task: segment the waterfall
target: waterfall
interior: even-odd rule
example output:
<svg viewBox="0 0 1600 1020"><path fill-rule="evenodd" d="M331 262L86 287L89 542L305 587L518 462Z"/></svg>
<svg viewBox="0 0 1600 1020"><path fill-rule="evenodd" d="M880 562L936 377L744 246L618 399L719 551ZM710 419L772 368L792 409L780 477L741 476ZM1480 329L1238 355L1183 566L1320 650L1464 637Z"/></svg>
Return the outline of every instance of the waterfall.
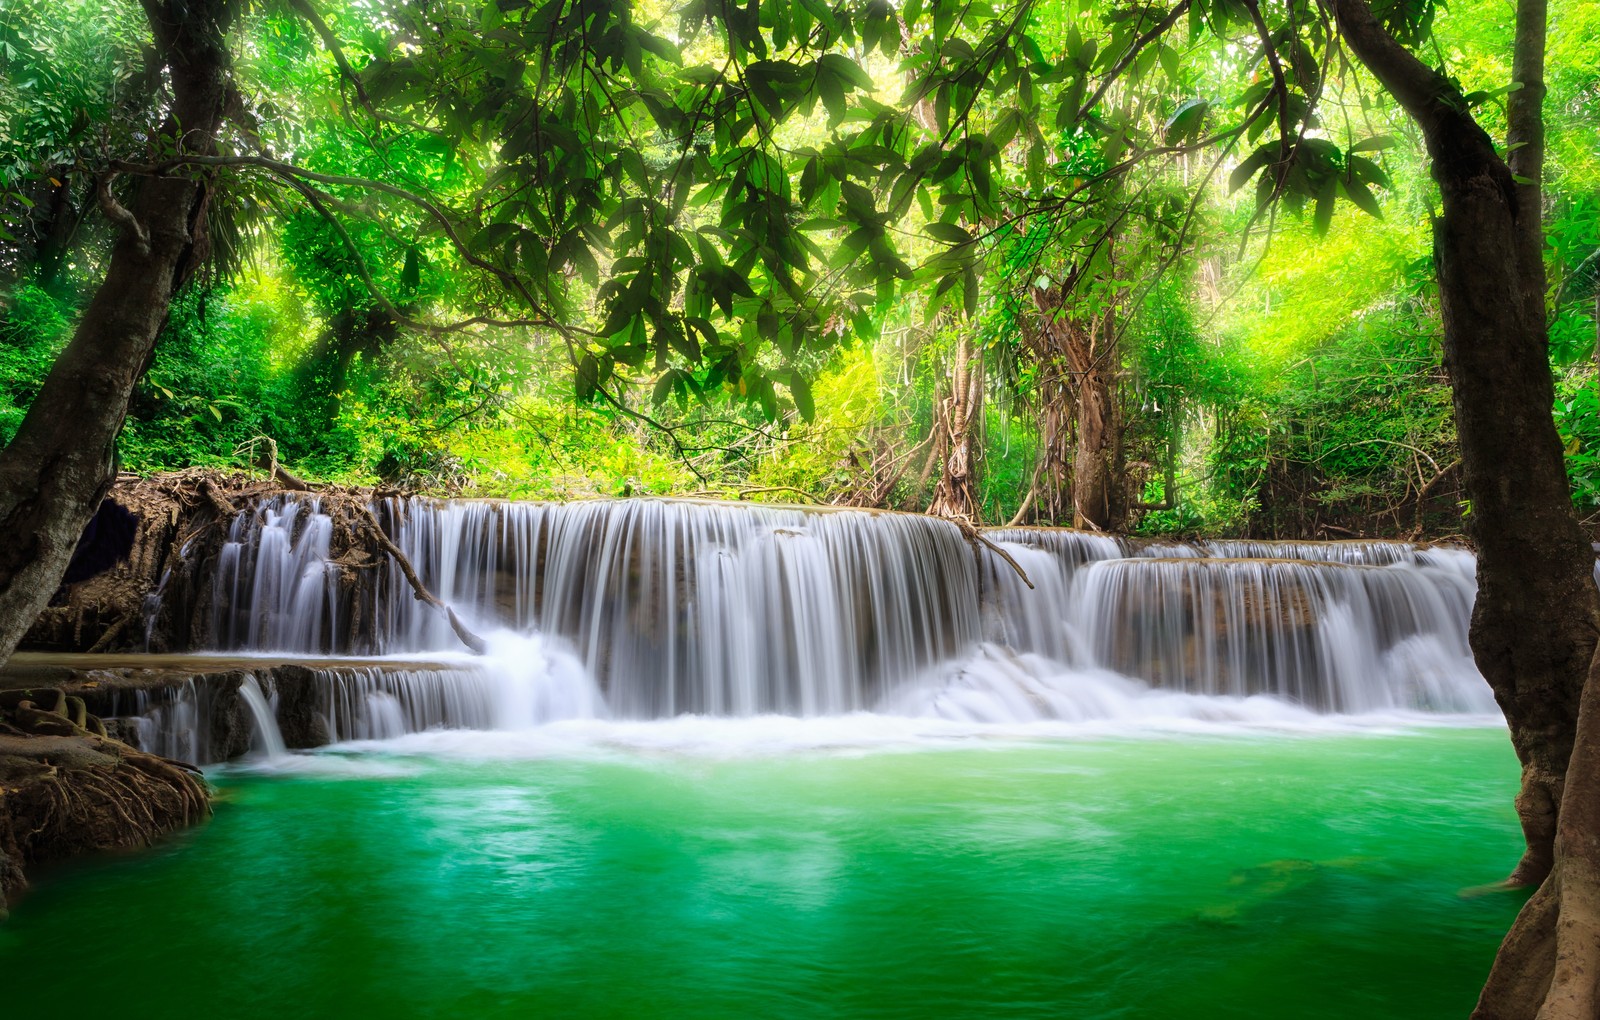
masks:
<svg viewBox="0 0 1600 1020"><path fill-rule="evenodd" d="M976 719L1069 718L1150 707L1153 693L1202 715L1223 702L1263 698L1317 713L1494 712L1494 703L1471 661L1466 634L1475 587L1471 553L1398 542L1144 542L1061 529L991 528L984 536L1014 561L972 545L947 521L899 513L644 499L548 504L390 499L373 507L430 590L491 641L491 657L441 671L370 663L329 672L319 708L333 739L373 739L434 727L511 728L564 718L656 719L684 714L812 716L882 710ZM432 657L460 650L443 616L414 598L392 561L374 567L378 582L353 587L332 555L332 528L315 497L278 497L238 516L219 555L212 593L212 644L233 651Z"/></svg>
<svg viewBox="0 0 1600 1020"><path fill-rule="evenodd" d="M1168 689L1211 695L1244 696L1265 693L1324 711L1366 712L1397 708L1444 711L1492 711L1487 689L1473 669L1466 633L1474 592L1471 579L1452 564L1397 560L1385 567L1339 565L1295 559L1132 558L1098 563L1081 573L1068 614L1074 628L1090 637L1092 662Z"/></svg>
<svg viewBox="0 0 1600 1020"><path fill-rule="evenodd" d="M210 752L209 697L202 698L202 688L191 679L177 686L114 693L111 708L107 713L122 722L125 728L124 738L144 750L169 758L194 764L208 764L213 760Z"/></svg>
<svg viewBox="0 0 1600 1020"><path fill-rule="evenodd" d="M500 633L488 658L433 666L381 661L313 666L260 662L250 670L200 674L176 685L110 690L105 711L121 736L142 749L196 765L212 765L247 753L273 762L289 754L284 732L291 729L301 746L351 741L380 740L432 729L523 729L559 720L605 716L604 700L582 664L539 638Z"/></svg>
<svg viewBox="0 0 1600 1020"><path fill-rule="evenodd" d="M277 721L275 710L254 674L245 674L241 681L239 692L240 700L246 705L255 737L252 741L252 749L268 760L287 757L288 751Z"/></svg>
<svg viewBox="0 0 1600 1020"><path fill-rule="evenodd" d="M280 497L236 516L220 553L213 583L212 637L216 647L226 650L272 649L276 651L322 653L346 650L347 642L338 629L338 566L331 561L332 522L315 499Z"/></svg>
<svg viewBox="0 0 1600 1020"><path fill-rule="evenodd" d="M379 740L431 729L520 729L567 719L604 716L604 701L586 670L571 656L546 646L542 639L503 632L496 634L488 658L436 670L374 663L316 670L317 714L332 741Z"/></svg>
<svg viewBox="0 0 1600 1020"><path fill-rule="evenodd" d="M402 510L399 544L435 593L482 629L502 628L563 638L599 683L614 714L645 719L680 714L830 714L870 708L889 685L975 642L979 632L977 568L970 548L954 528L938 520L908 515L632 500L564 505L411 502ZM411 599L389 599L377 608L378 650L392 655L455 647L455 639L441 616ZM403 586L396 567L389 566L391 591Z"/></svg>

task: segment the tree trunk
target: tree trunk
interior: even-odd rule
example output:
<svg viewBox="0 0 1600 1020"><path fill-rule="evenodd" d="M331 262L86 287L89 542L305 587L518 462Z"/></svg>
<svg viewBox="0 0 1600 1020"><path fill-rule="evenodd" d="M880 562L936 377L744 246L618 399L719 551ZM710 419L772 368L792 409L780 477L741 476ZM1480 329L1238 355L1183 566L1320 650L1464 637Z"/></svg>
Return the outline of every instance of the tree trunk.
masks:
<svg viewBox="0 0 1600 1020"><path fill-rule="evenodd" d="M1127 505L1124 480L1124 459L1122 416L1113 380L1116 367L1111 358L1096 357L1078 378L1077 433L1073 494L1076 526L1101 531L1118 531L1125 525Z"/></svg>
<svg viewBox="0 0 1600 1020"><path fill-rule="evenodd" d="M1600 659L1598 655L1589 671L1560 806L1552 872L1522 909L1503 942L1473 1015L1473 1020L1591 1020L1600 1014Z"/></svg>
<svg viewBox="0 0 1600 1020"><path fill-rule="evenodd" d="M1070 283L1050 289L1030 288L1041 318L1036 358L1044 365L1064 365L1072 402L1072 415L1076 423L1076 444L1072 459L1072 496L1074 523L1077 527L1105 531L1117 531L1125 524L1128 507L1124 466L1123 423L1116 385L1121 366L1111 312L1105 312L1084 322L1072 317L1066 308ZM1061 439L1059 430L1044 438Z"/></svg>
<svg viewBox="0 0 1600 1020"><path fill-rule="evenodd" d="M1475 659L1504 710L1524 773L1517 806L1529 847L1511 877L1513 884L1543 883L1508 934L1475 1016L1485 1019L1594 1020L1594 983L1600 974L1600 938L1594 937L1600 896L1596 843L1600 840L1596 740L1597 679L1591 671L1600 624L1600 596L1593 579L1593 555L1572 509L1559 438L1553 422L1536 185L1518 184L1456 89L1404 49L1378 25L1363 0L1329 0L1347 44L1421 126L1441 191L1443 213L1435 222L1435 253L1444 326L1445 362L1450 375L1466 486L1473 503L1467 525L1478 547L1478 591L1470 632ZM1516 65L1520 74L1540 75L1544 33L1544 0L1519 0ZM1532 102L1518 105L1514 138L1538 148L1538 81L1533 81ZM1518 167L1539 172L1538 152L1518 157ZM1578 741L1579 700L1585 704L1583 741Z"/></svg>
<svg viewBox="0 0 1600 1020"><path fill-rule="evenodd" d="M0 665L5 661L57 587L81 532L113 482L115 447L134 384L146 369L173 296L203 255L207 184L194 178L172 177L141 181L130 209L122 209L104 188L103 205L122 231L104 281L82 316L73 338L53 366L10 445L0 455L0 578ZM224 0L146 0L145 9L172 88L171 114L159 140L169 151L206 152L212 148L225 106L228 60L224 37L233 10Z"/></svg>
<svg viewBox="0 0 1600 1020"><path fill-rule="evenodd" d="M1039 515L1045 523L1054 525L1073 522L1075 456L1076 442L1074 424L1074 413L1077 402L1070 373L1064 366L1060 357L1052 355L1047 358L1036 393L1040 405L1040 474Z"/></svg>
<svg viewBox="0 0 1600 1020"><path fill-rule="evenodd" d="M1026 400L1035 408L1038 425L1038 447L1030 490L1031 500L1026 500L1015 522L1020 524L1032 504L1032 521L1050 526L1073 521L1073 479L1076 442L1074 424L1077 396L1071 365L1066 354L1056 348L1056 332L1046 314L1036 319L1019 319L1019 333L1022 350L1034 371Z"/></svg>
<svg viewBox="0 0 1600 1020"><path fill-rule="evenodd" d="M928 513L944 516L965 518L977 523L982 516L977 487L981 445L980 427L982 420L983 373L982 349L973 346L964 330L958 336L949 394L940 404L936 424L936 450L942 469Z"/></svg>

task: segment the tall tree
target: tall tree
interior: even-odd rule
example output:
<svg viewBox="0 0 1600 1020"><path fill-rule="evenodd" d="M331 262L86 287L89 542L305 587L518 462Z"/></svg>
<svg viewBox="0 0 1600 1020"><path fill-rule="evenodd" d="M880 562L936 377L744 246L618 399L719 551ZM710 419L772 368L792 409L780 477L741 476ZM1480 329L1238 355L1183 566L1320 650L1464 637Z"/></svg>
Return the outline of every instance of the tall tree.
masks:
<svg viewBox="0 0 1600 1020"><path fill-rule="evenodd" d="M98 202L119 233L105 279L83 314L71 342L56 361L11 443L0 454L0 532L8 536L0 551L0 663L7 658L61 580L83 528L114 480L116 442L134 385L146 369L173 297L206 255L209 174L197 172L138 181L124 206L114 174L106 173L96 181ZM230 99L229 58L225 37L235 13L230 0L144 0L154 42L154 61L167 72L171 97L153 147L174 155L211 155Z"/></svg>
<svg viewBox="0 0 1600 1020"><path fill-rule="evenodd" d="M1540 189L1543 158L1542 106L1546 0L1518 0L1514 74L1518 88L1508 105L1508 160L1502 159L1457 87L1414 57L1380 26L1363 0L1330 0L1346 42L1422 128L1441 193L1442 213L1435 221L1435 250L1445 342L1467 487L1474 504L1468 524L1479 551L1479 589L1471 631L1474 655L1506 714L1524 773L1517 805L1529 846L1511 881L1540 886L1509 934L1474 1015L1485 1020L1520 1017L1560 1020L1594 1017L1600 999L1600 676L1593 665L1600 626L1600 597L1592 576L1593 554L1573 511L1557 432L1548 412L1554 397L1548 358Z"/></svg>

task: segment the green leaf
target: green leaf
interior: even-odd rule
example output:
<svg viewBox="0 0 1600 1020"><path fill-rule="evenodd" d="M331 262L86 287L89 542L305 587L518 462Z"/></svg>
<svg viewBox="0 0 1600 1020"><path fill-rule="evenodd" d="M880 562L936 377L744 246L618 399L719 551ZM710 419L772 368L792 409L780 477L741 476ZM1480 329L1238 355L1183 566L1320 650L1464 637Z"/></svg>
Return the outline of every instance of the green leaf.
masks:
<svg viewBox="0 0 1600 1020"><path fill-rule="evenodd" d="M658 406L664 403L668 397L672 394L678 374L677 370L671 369L661 374L656 383L652 395L652 404Z"/></svg>
<svg viewBox="0 0 1600 1020"><path fill-rule="evenodd" d="M934 222L926 225L924 229L930 236L942 242L953 245L959 245L971 243L974 239L967 230L955 224L939 222Z"/></svg>
<svg viewBox="0 0 1600 1020"><path fill-rule="evenodd" d="M1326 235L1330 227L1335 208L1335 190L1334 183L1331 179L1320 190L1317 197L1313 221L1313 231L1318 238Z"/></svg>
<svg viewBox="0 0 1600 1020"><path fill-rule="evenodd" d="M1366 186L1358 181L1341 178L1338 182L1338 188L1342 193L1364 211L1375 218L1382 219L1382 211L1379 203Z"/></svg>
<svg viewBox="0 0 1600 1020"><path fill-rule="evenodd" d="M819 58L818 65L827 68L831 75L864 91L873 92L876 87L872 78L854 61L840 54L828 52Z"/></svg>
<svg viewBox="0 0 1600 1020"><path fill-rule="evenodd" d="M1166 144L1171 145L1177 144L1186 139L1198 137L1210 105L1209 101L1202 98L1192 98L1179 106L1165 124L1165 136Z"/></svg>
<svg viewBox="0 0 1600 1020"><path fill-rule="evenodd" d="M1348 153L1355 153L1380 150L1392 147L1398 142L1392 135L1374 135L1356 142L1348 148Z"/></svg>
<svg viewBox="0 0 1600 1020"><path fill-rule="evenodd" d="M591 403L597 394L599 383L599 368L598 363L592 354L585 353L580 360L576 374L576 398L581 403Z"/></svg>
<svg viewBox="0 0 1600 1020"><path fill-rule="evenodd" d="M1381 186L1387 188L1391 187L1390 177L1377 163L1360 156L1350 155L1347 160L1349 174L1352 179L1371 185Z"/></svg>
<svg viewBox="0 0 1600 1020"><path fill-rule="evenodd" d="M1264 166L1276 151L1277 147L1276 143L1269 143L1258 148L1237 167L1230 176L1228 189L1230 194L1237 191L1253 177L1260 168Z"/></svg>
<svg viewBox="0 0 1600 1020"><path fill-rule="evenodd" d="M808 381L798 372L791 372L787 380L789 388L797 410L804 421L811 422L815 416L815 407L812 393Z"/></svg>

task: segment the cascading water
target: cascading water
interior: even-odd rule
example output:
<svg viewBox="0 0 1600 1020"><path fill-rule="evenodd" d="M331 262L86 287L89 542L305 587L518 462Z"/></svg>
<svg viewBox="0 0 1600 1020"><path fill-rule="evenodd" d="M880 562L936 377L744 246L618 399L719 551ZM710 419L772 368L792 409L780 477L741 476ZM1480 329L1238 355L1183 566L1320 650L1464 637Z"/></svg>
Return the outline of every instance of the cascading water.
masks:
<svg viewBox="0 0 1600 1020"><path fill-rule="evenodd" d="M976 570L970 550L953 527L926 518L641 500L564 505L412 502L402 510L399 544L440 598L483 626L556 636L568 640L606 692L611 709L621 716L644 718L681 714L832 714L871 707L884 686L971 643L978 630ZM412 599L391 599L378 609L380 651L411 654L455 646L446 621ZM394 567L390 588L402 585Z"/></svg>
<svg viewBox="0 0 1600 1020"><path fill-rule="evenodd" d="M1387 567L1333 566L1301 560L1130 559L1100 562L1080 574L1069 613L1077 631L1090 637L1092 662L1164 687L1203 694L1241 696L1264 693L1326 711L1366 712L1397 708L1442 711L1493 711L1488 690L1474 671L1466 631L1474 592L1472 578L1454 561L1472 561L1465 553L1428 553L1426 559L1397 560Z"/></svg>
<svg viewBox="0 0 1600 1020"><path fill-rule="evenodd" d="M277 722L274 708L254 674L247 674L242 678L239 690L239 697L246 706L254 733L252 749L268 760L283 758L289 753Z"/></svg>
<svg viewBox="0 0 1600 1020"><path fill-rule="evenodd" d="M315 499L282 498L266 502L236 517L220 553L213 585L212 637L216 647L226 650L268 650L321 653L340 650L345 644L339 628L337 582L340 568L329 559L333 524Z"/></svg>
<svg viewBox="0 0 1600 1020"><path fill-rule="evenodd" d="M684 714L813 716L872 711L996 721L1072 719L1162 711L1250 716L1258 699L1306 713L1493 712L1493 701L1472 665L1465 633L1475 586L1470 553L1390 542L1141 544L1062 529L993 529L985 534L1022 572L988 549L977 550L948 522L914 515L652 500L554 505L412 499L375 507L427 586L492 642L491 656L455 670L421 671L373 664L338 672L323 691L322 713L335 739L371 739L432 727L511 728L564 718L656 719ZM331 526L314 499L283 498L238 516L220 558L213 595L215 645L251 651L434 657L460 648L446 619L411 596L395 564L359 607L342 603L341 566L329 560Z"/></svg>

